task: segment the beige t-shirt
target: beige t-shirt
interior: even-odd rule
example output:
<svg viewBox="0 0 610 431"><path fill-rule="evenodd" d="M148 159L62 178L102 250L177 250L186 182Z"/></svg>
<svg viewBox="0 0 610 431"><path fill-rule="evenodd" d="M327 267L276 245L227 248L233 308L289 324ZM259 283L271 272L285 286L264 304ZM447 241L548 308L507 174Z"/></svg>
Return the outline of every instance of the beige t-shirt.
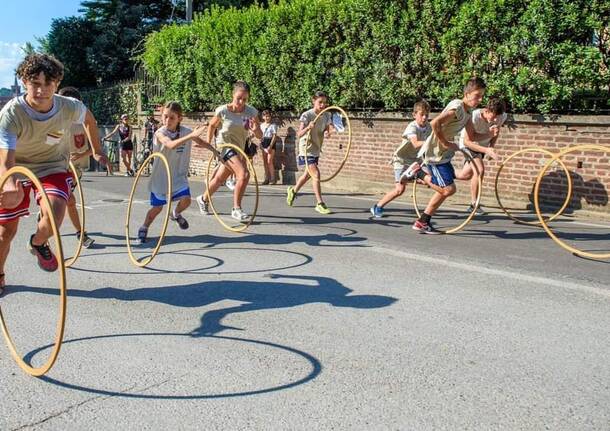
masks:
<svg viewBox="0 0 610 431"><path fill-rule="evenodd" d="M317 157L320 155L324 137L324 133L328 126L328 125L332 124L332 116L330 112L326 112L320 117L311 131L310 134L309 143L306 134L301 137L299 141L299 156L310 156ZM308 126L317 116L313 108L302 114L299 120L304 126Z"/></svg>
<svg viewBox="0 0 610 431"><path fill-rule="evenodd" d="M227 143L235 145L244 151L247 138L248 138L250 129L250 122L258 116L258 111L253 107L247 104L243 112L238 113L229 111L228 105L221 105L215 111L215 115L221 119L221 125L218 132L217 141L218 145ZM221 153L224 155L228 150L225 150Z"/></svg>
<svg viewBox="0 0 610 431"><path fill-rule="evenodd" d="M62 138L62 145L67 146L70 154L74 153L78 153L78 154L86 152L89 148L89 142L87 137L85 131L83 124L79 123L73 123L69 129L67 129Z"/></svg>
<svg viewBox="0 0 610 431"><path fill-rule="evenodd" d="M24 96L12 99L0 112L0 147L6 148L7 136L15 138L16 142L14 147L15 153L16 165L29 168L38 178L67 171L69 160L69 147L65 143L63 135L68 132L74 123L83 123L86 115L86 107L79 101L71 98L55 95L53 101L53 107L49 113L40 113L35 111L25 103Z"/></svg>
<svg viewBox="0 0 610 431"><path fill-rule="evenodd" d="M402 134L403 140L401 144L393 154L391 163L392 163L394 169L401 169L416 160L419 149L414 147L411 141L411 137L415 137L417 141L425 141L431 134L432 130L429 122L427 122L423 128L419 126L416 121L411 121Z"/></svg>
<svg viewBox="0 0 610 431"><path fill-rule="evenodd" d="M471 118L471 113L465 106L461 99L454 99L444 108L443 113L447 111L454 110L455 114L447 123L443 125L442 132L447 140L452 141L457 134L462 130ZM424 163L441 164L450 161L454 155L454 151L443 147L436 135L433 132L428 138L420 150L418 156L423 158Z"/></svg>
<svg viewBox="0 0 610 431"><path fill-rule="evenodd" d="M477 109L472 112L472 121L475 133L487 135L487 137L476 142L478 144L485 147L489 147L492 137L490 133L490 128L493 126L501 127L505 122L507 118L507 114L498 115L493 122L487 122L482 115L483 109ZM459 144L460 148L465 147L465 142L466 131L464 128L460 134L460 139Z"/></svg>

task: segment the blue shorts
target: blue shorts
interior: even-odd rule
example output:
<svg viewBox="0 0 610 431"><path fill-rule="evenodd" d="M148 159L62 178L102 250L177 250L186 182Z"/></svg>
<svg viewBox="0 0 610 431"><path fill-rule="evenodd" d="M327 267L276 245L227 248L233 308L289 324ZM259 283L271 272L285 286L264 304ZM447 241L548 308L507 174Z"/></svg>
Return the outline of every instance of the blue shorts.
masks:
<svg viewBox="0 0 610 431"><path fill-rule="evenodd" d="M319 161L319 156L307 156L307 165L317 165ZM301 166L305 166L306 164L305 157L303 156L298 156L298 165Z"/></svg>
<svg viewBox="0 0 610 431"><path fill-rule="evenodd" d="M446 187L450 186L454 183L455 177L455 172L453 166L451 162L447 162L440 164L429 164L427 165L430 171L432 183L440 187Z"/></svg>
<svg viewBox="0 0 610 431"><path fill-rule="evenodd" d="M153 193L151 191L150 198L150 202L151 206L155 207L158 206L162 206L166 204L166 200L159 198ZM188 196L189 197L191 196L190 192L190 188L187 187L187 188L177 192L172 196L172 201L176 200L180 198Z"/></svg>

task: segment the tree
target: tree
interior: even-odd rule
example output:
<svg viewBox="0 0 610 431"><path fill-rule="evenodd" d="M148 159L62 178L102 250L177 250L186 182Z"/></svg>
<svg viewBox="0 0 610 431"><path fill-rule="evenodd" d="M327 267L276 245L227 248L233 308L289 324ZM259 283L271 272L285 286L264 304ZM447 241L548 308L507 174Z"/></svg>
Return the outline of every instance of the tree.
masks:
<svg viewBox="0 0 610 431"><path fill-rule="evenodd" d="M74 86L80 88L93 86L96 82L96 77L87 58L88 47L92 45L96 38L94 25L88 20L82 17L71 17L67 18L54 19L51 25L51 29L45 40L44 46L46 52L53 55L64 64L65 71L63 84L67 86Z"/></svg>

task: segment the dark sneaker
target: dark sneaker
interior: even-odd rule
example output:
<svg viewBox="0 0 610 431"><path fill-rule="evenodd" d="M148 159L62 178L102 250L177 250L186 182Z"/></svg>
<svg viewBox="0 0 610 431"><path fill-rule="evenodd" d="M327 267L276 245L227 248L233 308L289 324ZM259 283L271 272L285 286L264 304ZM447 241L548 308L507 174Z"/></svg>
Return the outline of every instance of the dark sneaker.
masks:
<svg viewBox="0 0 610 431"><path fill-rule="evenodd" d="M432 223L426 223L419 220L418 220L412 225L412 229L420 232L421 233L435 235L441 234L442 232L434 228L431 224Z"/></svg>
<svg viewBox="0 0 610 431"><path fill-rule="evenodd" d="M469 213L472 213L474 211L476 215L480 215L478 216L484 215L487 213L479 206L478 206L475 211L474 209L474 205L471 204L467 209L468 214Z"/></svg>
<svg viewBox="0 0 610 431"><path fill-rule="evenodd" d="M143 244L146 243L147 239L148 228L144 226L143 226L139 228L138 233L138 238L139 244Z"/></svg>
<svg viewBox="0 0 610 431"><path fill-rule="evenodd" d="M383 216L383 208L378 206L376 203L374 206L370 208L370 211L372 215L376 218L382 218Z"/></svg>
<svg viewBox="0 0 610 431"><path fill-rule="evenodd" d="M3 294L5 286L5 274L0 274L0 297Z"/></svg>
<svg viewBox="0 0 610 431"><path fill-rule="evenodd" d="M28 248L31 254L37 257L38 264L41 269L48 272L53 272L57 270L58 266L58 262L56 258L51 251L48 243L38 246L32 244L32 240L35 235L32 235L28 243Z"/></svg>
<svg viewBox="0 0 610 431"><path fill-rule="evenodd" d="M170 217L170 219L176 222L180 228L180 229L185 230L189 228L189 225L186 219L180 214L176 215L172 214Z"/></svg>
<svg viewBox="0 0 610 431"><path fill-rule="evenodd" d="M84 232L83 235L83 245L85 248L89 248L92 246L95 241L96 240L94 240L88 236L86 232ZM79 239L80 241L80 237L81 233L79 232L76 233L77 239Z"/></svg>

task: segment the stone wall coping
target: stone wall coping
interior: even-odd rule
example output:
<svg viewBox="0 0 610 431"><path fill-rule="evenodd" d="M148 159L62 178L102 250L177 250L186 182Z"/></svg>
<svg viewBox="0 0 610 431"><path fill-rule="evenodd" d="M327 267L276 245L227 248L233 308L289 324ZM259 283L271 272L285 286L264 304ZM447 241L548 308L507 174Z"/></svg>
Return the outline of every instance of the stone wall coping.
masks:
<svg viewBox="0 0 610 431"><path fill-rule="evenodd" d="M537 114L509 114L508 122L520 124L556 125L575 126L606 127L610 127L610 115L559 115L551 114L547 115ZM412 120L411 113L401 112L374 112L348 111L351 119L360 119L364 121L381 121ZM212 117L214 112L193 112L184 114L186 117L198 119ZM283 111L278 113L281 118L290 119L296 119L299 117L292 112ZM439 113L431 113L430 117L433 118Z"/></svg>

